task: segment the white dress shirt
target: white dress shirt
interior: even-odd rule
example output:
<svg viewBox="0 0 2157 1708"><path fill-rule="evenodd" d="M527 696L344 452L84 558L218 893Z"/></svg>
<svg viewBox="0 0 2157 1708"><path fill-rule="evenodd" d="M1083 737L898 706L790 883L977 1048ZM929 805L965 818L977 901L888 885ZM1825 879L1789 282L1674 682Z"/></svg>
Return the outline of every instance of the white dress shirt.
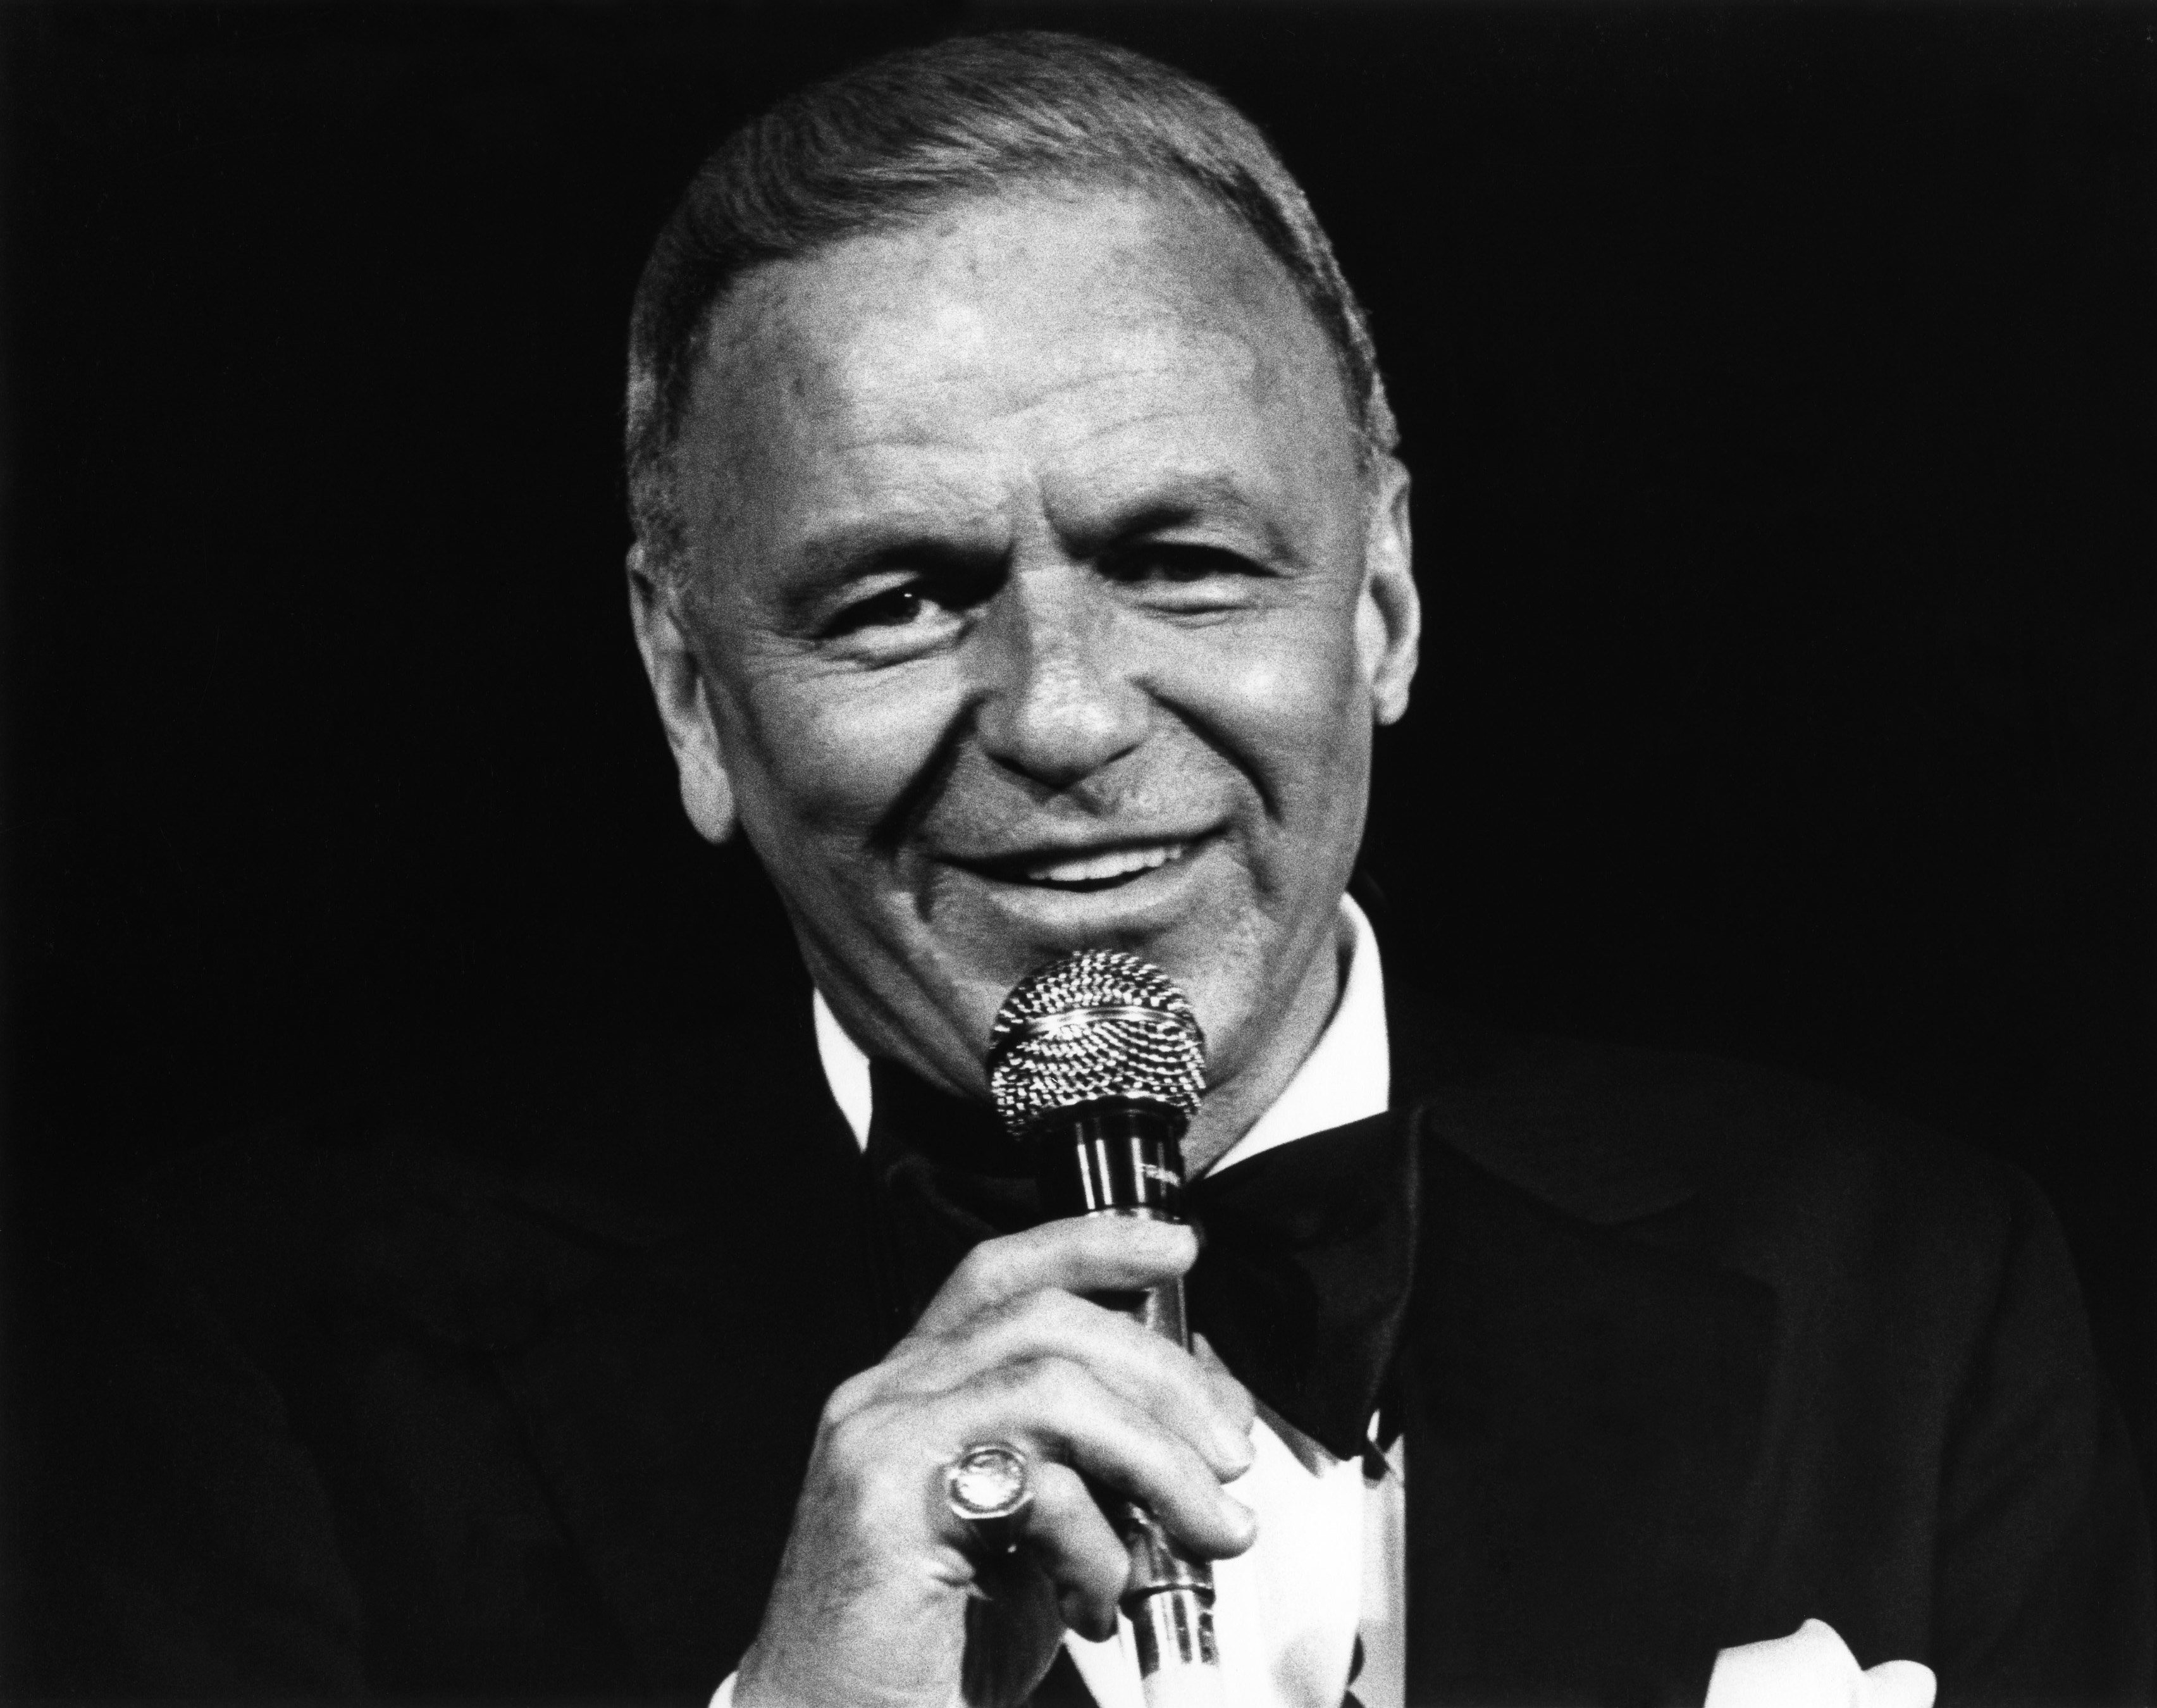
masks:
<svg viewBox="0 0 2157 1708"><path fill-rule="evenodd" d="M1257 1516L1257 1541L1241 1556L1215 1562L1215 1623L1226 1700L1236 1708L1340 1708L1360 1636L1363 1658L1351 1686L1363 1708L1405 1708L1406 1443L1392 1444L1382 1477L1367 1479L1361 1460L1342 1461L1263 1407L1253 1430L1254 1464L1230 1489ZM1346 970L1341 994L1316 1045L1275 1102L1208 1172L1227 1169L1280 1145L1383 1112L1389 1105L1390 1068L1382 974L1376 938L1361 909L1344 896L1341 906ZM1823 1652L1833 1644L1850 1677L1817 1694L1784 1684L1796 1675L1782 1654L1799 1639L1727 1650L1719 1657L1705 1708L1835 1700L1837 1708L1930 1708L1930 1674L1906 1662L1861 1675L1833 1633L1815 1621L1802 1633ZM820 1058L834 1098L858 1142L867 1146L872 1110L870 1060L842 1029L819 992L813 1012ZM1099 1708L1145 1708L1126 1623L1117 1638L1097 1644L1068 1633L1064 1644ZM733 1677L717 1691L710 1708L732 1708ZM1892 1667L1909 1670L1876 1682ZM1745 1663L1773 1654L1768 1666Z"/></svg>

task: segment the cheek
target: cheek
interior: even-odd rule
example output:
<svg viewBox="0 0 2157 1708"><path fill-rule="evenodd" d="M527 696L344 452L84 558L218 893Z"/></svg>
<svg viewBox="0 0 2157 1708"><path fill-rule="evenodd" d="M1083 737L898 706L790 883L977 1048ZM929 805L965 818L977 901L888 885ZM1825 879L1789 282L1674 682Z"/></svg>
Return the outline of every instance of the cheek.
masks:
<svg viewBox="0 0 2157 1708"><path fill-rule="evenodd" d="M1284 625L1280 632L1218 651L1198 677L1193 700L1244 767L1259 779L1274 816L1295 821L1306 813L1330 811L1334 802L1360 796L1369 742L1370 712L1351 635L1341 624L1315 630L1314 625Z"/></svg>
<svg viewBox="0 0 2157 1708"><path fill-rule="evenodd" d="M744 819L752 842L775 853L804 839L864 847L934 760L950 724L952 697L932 682L901 672L836 678L824 672L773 670L752 677L748 692L734 694L722 740L743 801Z"/></svg>

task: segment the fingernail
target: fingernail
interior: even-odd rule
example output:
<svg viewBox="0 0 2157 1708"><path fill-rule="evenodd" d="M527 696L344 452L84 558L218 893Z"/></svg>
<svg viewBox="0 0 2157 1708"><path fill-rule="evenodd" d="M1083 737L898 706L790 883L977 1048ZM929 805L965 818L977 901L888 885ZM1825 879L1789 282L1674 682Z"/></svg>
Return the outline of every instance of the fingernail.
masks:
<svg viewBox="0 0 2157 1708"><path fill-rule="evenodd" d="M1243 1540L1245 1547L1255 1540L1258 1525L1256 1515L1251 1509L1233 1497L1223 1494L1221 1497L1223 1515L1232 1531Z"/></svg>

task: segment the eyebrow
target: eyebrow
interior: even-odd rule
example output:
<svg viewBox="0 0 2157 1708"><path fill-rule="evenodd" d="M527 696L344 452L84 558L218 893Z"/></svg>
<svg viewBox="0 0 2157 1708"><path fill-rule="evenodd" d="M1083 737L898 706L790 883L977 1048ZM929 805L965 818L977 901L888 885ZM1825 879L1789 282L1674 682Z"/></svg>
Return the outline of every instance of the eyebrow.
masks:
<svg viewBox="0 0 2157 1708"><path fill-rule="evenodd" d="M1301 554L1266 507L1254 502L1229 477L1217 474L1200 474L1171 479L1164 488L1156 488L1124 510L1110 513L1097 539L1086 542L1097 552L1111 545L1200 522L1223 517L1243 524L1259 538L1267 553L1292 561L1300 561Z"/></svg>
<svg viewBox="0 0 2157 1708"><path fill-rule="evenodd" d="M840 520L802 540L794 557L797 570L784 600L790 616L806 617L843 585L903 565L976 569L1006 550L998 530L984 529L970 538L964 526L940 527L909 517ZM1079 556L1089 558L1135 540L1207 520L1224 519L1241 525L1257 537L1264 553L1300 564L1304 557L1270 512L1224 474L1206 473L1172 477L1112 510L1068 542Z"/></svg>

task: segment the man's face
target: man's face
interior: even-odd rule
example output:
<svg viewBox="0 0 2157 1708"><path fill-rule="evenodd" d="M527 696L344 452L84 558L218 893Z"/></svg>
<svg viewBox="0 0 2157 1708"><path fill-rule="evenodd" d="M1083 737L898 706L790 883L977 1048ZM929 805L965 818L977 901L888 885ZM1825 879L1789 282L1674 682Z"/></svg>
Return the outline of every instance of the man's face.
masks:
<svg viewBox="0 0 2157 1708"><path fill-rule="evenodd" d="M857 1039L956 1090L977 1092L991 1020L1014 982L1076 948L1122 948L1162 966L1187 992L1207 1031L1215 1084L1284 1081L1333 1001L1335 917L1363 826L1372 724L1403 709L1417 640L1402 476L1392 461L1366 479L1335 358L1279 266L1238 226L1179 197L1047 192L964 203L922 224L757 270L719 310L679 455L693 568L675 616L647 583L639 594L640 628L699 826L718 836L736 815L786 903L815 978Z"/></svg>

